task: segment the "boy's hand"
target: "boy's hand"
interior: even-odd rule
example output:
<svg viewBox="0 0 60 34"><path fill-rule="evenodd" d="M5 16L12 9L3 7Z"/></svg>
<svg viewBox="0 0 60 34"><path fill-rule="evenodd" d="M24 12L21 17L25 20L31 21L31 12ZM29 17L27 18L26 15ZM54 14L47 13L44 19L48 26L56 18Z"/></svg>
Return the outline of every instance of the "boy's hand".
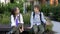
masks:
<svg viewBox="0 0 60 34"><path fill-rule="evenodd" d="M19 29L21 33L23 32L22 29Z"/></svg>
<svg viewBox="0 0 60 34"><path fill-rule="evenodd" d="M25 30L24 29L20 29L19 27L19 29L21 33Z"/></svg>
<svg viewBox="0 0 60 34"><path fill-rule="evenodd" d="M46 25L50 25L52 24L48 21L47 20Z"/></svg>

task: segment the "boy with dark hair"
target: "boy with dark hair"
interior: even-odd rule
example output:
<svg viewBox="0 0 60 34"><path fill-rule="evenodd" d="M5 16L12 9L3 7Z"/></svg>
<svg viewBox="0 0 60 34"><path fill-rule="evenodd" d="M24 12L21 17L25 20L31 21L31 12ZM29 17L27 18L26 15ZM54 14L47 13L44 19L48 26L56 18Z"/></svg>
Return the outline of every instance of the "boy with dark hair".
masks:
<svg viewBox="0 0 60 34"><path fill-rule="evenodd" d="M16 7L12 9L11 18L11 31L6 34L19 34L23 32L24 30L24 25L23 27L24 22L23 21L23 17L21 13L20 12L20 11L18 7Z"/></svg>
<svg viewBox="0 0 60 34"><path fill-rule="evenodd" d="M31 27L27 27L30 28L28 29L33 28L35 34L38 34L36 33L41 34L44 32L46 21L44 18L43 12L40 11L40 7L37 5L35 5L34 8L34 12L31 13L31 17L30 21L31 23Z"/></svg>

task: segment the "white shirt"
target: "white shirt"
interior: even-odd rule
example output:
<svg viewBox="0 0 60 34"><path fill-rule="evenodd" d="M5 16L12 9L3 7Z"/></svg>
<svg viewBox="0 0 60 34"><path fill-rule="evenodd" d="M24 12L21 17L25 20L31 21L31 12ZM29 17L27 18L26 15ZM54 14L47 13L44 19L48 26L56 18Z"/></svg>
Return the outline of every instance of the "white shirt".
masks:
<svg viewBox="0 0 60 34"><path fill-rule="evenodd" d="M14 20L14 16L12 14L11 16L11 27L14 26L16 26L16 20ZM24 24L22 14L20 14L20 18L20 22L19 21L18 19L18 23L22 23L23 24ZM17 19L18 17L17 16L19 16L19 15L16 16Z"/></svg>
<svg viewBox="0 0 60 34"><path fill-rule="evenodd" d="M31 25L31 29L33 26L33 25L37 24L35 25L40 25L41 23L40 18L40 14L39 16L40 13L36 14L35 15L34 19L33 16L33 12L32 12L30 21ZM41 12L41 18L44 23L46 23L46 21L42 12Z"/></svg>

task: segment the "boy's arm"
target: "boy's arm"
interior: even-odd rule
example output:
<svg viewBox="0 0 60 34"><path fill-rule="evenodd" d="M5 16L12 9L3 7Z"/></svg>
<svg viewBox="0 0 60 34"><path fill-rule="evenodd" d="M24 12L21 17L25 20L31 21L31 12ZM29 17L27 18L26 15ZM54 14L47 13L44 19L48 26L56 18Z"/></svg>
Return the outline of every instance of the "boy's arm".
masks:
<svg viewBox="0 0 60 34"><path fill-rule="evenodd" d="M19 29L22 31L24 30L24 26L23 17L21 13L20 16L20 25L21 25Z"/></svg>
<svg viewBox="0 0 60 34"><path fill-rule="evenodd" d="M42 20L44 24L46 24L46 20L43 14L44 13L41 13L42 17Z"/></svg>
<svg viewBox="0 0 60 34"><path fill-rule="evenodd" d="M24 24L23 19L23 17L21 13L20 15L20 23Z"/></svg>
<svg viewBox="0 0 60 34"><path fill-rule="evenodd" d="M11 15L11 20L10 18L11 23L11 27L16 26L15 23L13 15Z"/></svg>
<svg viewBox="0 0 60 34"><path fill-rule="evenodd" d="M33 26L33 13L32 11L30 20L31 26L30 28L34 27Z"/></svg>
<svg viewBox="0 0 60 34"><path fill-rule="evenodd" d="M26 28L31 29L33 26L33 11L31 14L30 22L31 26Z"/></svg>

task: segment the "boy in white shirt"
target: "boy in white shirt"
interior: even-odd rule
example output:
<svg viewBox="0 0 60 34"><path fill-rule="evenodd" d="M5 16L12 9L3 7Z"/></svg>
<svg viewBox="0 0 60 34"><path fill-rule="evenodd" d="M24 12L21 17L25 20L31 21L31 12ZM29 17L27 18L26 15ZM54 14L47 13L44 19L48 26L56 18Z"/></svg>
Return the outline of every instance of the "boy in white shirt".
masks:
<svg viewBox="0 0 60 34"><path fill-rule="evenodd" d="M22 14L18 11L20 11L18 7L16 7L12 9L11 20L11 28L12 26L11 32L12 34L12 32L16 34L22 33L24 30L23 23L24 25Z"/></svg>
<svg viewBox="0 0 60 34"><path fill-rule="evenodd" d="M35 34L42 34L44 32L44 28L46 23L46 19L45 21L44 16L42 12L40 12L40 9L38 5L35 5L34 8L34 12L31 13L31 20L30 18L31 27L27 27L30 29L33 28Z"/></svg>

